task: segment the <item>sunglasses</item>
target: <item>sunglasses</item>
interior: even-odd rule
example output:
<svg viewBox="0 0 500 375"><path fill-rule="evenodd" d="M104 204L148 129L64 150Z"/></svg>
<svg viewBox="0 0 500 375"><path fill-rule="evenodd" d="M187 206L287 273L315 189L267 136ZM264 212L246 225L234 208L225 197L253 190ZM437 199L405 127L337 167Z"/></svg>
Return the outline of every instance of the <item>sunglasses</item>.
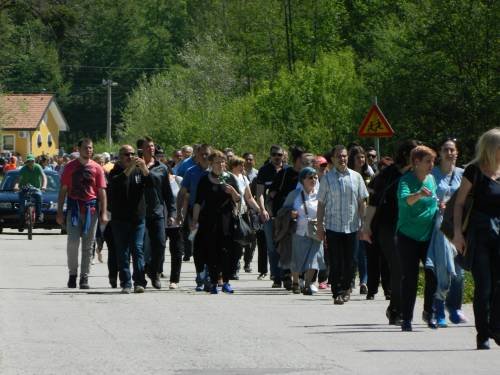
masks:
<svg viewBox="0 0 500 375"><path fill-rule="evenodd" d="M274 157L282 157L283 155L283 153L271 153L271 156Z"/></svg>
<svg viewBox="0 0 500 375"><path fill-rule="evenodd" d="M367 156L370 158L376 158L376 154L368 154Z"/></svg>

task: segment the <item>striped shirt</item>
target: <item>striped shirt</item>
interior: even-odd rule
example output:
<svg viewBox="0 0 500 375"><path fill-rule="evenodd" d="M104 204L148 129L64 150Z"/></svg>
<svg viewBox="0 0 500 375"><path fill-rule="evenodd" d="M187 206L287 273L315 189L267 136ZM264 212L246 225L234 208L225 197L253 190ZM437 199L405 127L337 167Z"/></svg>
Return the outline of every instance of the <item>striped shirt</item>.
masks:
<svg viewBox="0 0 500 375"><path fill-rule="evenodd" d="M318 200L325 205L325 213L324 220L326 229L332 231L340 233L350 233L357 232L361 226L361 218L359 214L359 202L369 197L363 177L357 172L348 168L345 173L339 172L334 168L321 179L318 196Z"/></svg>

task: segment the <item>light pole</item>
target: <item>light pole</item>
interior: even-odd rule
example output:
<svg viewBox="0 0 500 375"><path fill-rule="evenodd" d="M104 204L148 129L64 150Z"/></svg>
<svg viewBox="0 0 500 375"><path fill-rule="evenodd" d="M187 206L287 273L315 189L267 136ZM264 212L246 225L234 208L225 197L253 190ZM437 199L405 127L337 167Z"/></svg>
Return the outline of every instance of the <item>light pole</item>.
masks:
<svg viewBox="0 0 500 375"><path fill-rule="evenodd" d="M112 145L112 138L111 111L112 104L111 97L111 88L118 85L118 83L114 82L110 79L107 80L103 79L102 82L103 86L107 86L107 119L106 138L109 149Z"/></svg>

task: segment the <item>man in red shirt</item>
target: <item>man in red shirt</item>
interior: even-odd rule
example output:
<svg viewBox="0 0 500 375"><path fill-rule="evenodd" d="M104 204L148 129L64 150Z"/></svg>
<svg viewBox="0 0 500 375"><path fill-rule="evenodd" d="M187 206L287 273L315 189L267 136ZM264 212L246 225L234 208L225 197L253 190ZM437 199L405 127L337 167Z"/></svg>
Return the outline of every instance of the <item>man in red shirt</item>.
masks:
<svg viewBox="0 0 500 375"><path fill-rule="evenodd" d="M93 148L92 140L85 138L78 142L79 157L66 165L61 178L61 187L58 199L57 221L60 226L64 224L63 206L67 195L67 208L66 227L68 236L67 245L67 252L69 273L68 288L76 288L76 282L78 271L78 254L80 239L82 243L80 280L80 289L89 289L88 278L92 253L92 244L95 234L99 215L100 224L106 224L108 220L107 213L106 182L104 172L101 166L92 160Z"/></svg>

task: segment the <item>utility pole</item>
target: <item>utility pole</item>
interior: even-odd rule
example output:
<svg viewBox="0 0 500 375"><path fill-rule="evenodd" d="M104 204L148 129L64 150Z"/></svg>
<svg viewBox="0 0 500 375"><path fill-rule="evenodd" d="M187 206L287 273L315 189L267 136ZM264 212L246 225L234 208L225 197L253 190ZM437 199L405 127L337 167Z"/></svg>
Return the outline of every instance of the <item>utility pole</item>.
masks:
<svg viewBox="0 0 500 375"><path fill-rule="evenodd" d="M110 79L107 80L103 79L102 81L102 85L107 87L107 119L106 138L109 149L112 145L112 126L111 117L112 111L111 88L118 85L118 83L114 82Z"/></svg>
<svg viewBox="0 0 500 375"><path fill-rule="evenodd" d="M377 155L377 160L380 160L381 156L380 153L380 141L379 137L375 137L375 147ZM378 100L376 95L373 99L373 104L378 106Z"/></svg>

